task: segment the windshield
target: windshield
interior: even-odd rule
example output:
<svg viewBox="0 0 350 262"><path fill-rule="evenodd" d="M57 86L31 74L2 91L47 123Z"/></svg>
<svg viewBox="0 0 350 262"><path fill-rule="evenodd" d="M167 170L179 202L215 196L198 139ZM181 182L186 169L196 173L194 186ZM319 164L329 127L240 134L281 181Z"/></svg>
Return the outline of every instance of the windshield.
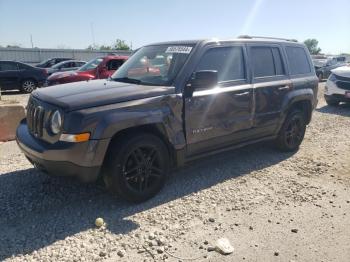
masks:
<svg viewBox="0 0 350 262"><path fill-rule="evenodd" d="M170 86L178 73L185 63L194 46L192 45L158 45L156 46L149 46L141 48L126 61L112 76L112 80L123 82L129 82L138 84L153 85Z"/></svg>
<svg viewBox="0 0 350 262"><path fill-rule="evenodd" d="M80 68L78 71L83 72L81 71L86 71L94 69L103 61L103 58L97 58L95 59L90 61Z"/></svg>

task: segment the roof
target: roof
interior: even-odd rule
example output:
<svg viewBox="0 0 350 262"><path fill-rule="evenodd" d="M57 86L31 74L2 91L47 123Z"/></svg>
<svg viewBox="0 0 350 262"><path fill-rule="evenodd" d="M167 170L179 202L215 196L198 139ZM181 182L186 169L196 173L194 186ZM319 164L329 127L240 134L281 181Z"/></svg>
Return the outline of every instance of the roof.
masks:
<svg viewBox="0 0 350 262"><path fill-rule="evenodd" d="M160 45L171 45L169 44L176 45L186 44L189 45L195 45L201 43L221 42L219 43L227 42L238 42L242 43L249 42L273 43L286 43L299 45L303 45L303 43L297 42L297 41L293 39L275 38L271 37L243 36L238 36L240 37L229 39L221 39L215 38L207 39L185 40L172 41L153 43L145 46Z"/></svg>

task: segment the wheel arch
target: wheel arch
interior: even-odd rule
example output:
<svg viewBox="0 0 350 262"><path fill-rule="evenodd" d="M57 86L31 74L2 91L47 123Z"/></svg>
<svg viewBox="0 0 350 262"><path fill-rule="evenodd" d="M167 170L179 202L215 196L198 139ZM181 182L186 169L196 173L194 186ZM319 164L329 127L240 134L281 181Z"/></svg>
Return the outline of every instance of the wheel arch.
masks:
<svg viewBox="0 0 350 262"><path fill-rule="evenodd" d="M166 131L166 127L161 123L151 123L135 126L129 127L118 131L114 133L114 134L110 139L104 158L104 164L112 147L112 146L122 139L126 139L131 136L142 134L151 134L159 138L163 142L167 149L169 154L169 158L171 162L171 166L176 165L177 159L176 149L169 139Z"/></svg>

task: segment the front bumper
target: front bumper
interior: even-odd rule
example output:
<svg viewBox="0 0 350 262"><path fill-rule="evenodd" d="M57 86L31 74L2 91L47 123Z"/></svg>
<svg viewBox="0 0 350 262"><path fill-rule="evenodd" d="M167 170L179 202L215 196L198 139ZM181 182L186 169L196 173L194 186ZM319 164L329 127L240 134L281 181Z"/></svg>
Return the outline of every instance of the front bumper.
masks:
<svg viewBox="0 0 350 262"><path fill-rule="evenodd" d="M343 102L346 103L350 103L350 98L346 97L344 96L346 95L339 94L335 94L329 95L325 94L324 96L326 100L333 101Z"/></svg>
<svg viewBox="0 0 350 262"><path fill-rule="evenodd" d="M86 142L78 143L58 142L51 144L35 137L29 132L25 119L21 121L21 122L16 131L16 140L18 145L30 162L38 168L50 174L61 176L73 176L77 177L84 182L93 182L98 178L103 162L104 156L108 146L108 140L90 140Z"/></svg>

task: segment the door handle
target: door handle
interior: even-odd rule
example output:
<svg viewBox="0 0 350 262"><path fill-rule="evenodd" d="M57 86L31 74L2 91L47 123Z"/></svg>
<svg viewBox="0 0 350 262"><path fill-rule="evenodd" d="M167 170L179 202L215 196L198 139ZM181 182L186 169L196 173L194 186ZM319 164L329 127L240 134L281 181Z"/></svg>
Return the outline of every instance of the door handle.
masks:
<svg viewBox="0 0 350 262"><path fill-rule="evenodd" d="M279 91L290 89L290 87L288 84L287 86L279 87L278 90L281 90Z"/></svg>
<svg viewBox="0 0 350 262"><path fill-rule="evenodd" d="M246 92L245 92L234 94L236 96L244 96L249 95L250 92L248 91Z"/></svg>

